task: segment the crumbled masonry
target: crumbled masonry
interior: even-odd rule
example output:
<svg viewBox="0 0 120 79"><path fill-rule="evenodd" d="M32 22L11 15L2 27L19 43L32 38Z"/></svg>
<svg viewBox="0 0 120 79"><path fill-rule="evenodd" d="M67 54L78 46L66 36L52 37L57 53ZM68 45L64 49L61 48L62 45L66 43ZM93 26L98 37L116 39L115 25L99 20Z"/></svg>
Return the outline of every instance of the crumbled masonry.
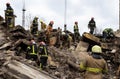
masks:
<svg viewBox="0 0 120 79"><path fill-rule="evenodd" d="M107 41L103 41L101 36L99 35L93 35L86 32L82 35L80 40L81 41L77 42L72 41L69 48L64 44L62 47L57 45L58 44L62 44L57 42L56 39L58 38L57 33L57 29L53 29L55 30L52 32L50 45L48 47L49 54L47 67L45 69L41 70L40 69L35 62L36 61L29 60L25 58L25 53L26 53L25 49L28 44L29 44L28 41L29 39L34 37L38 44L38 40L42 37L44 38L46 36L43 36L44 33L40 32L42 35L41 37L34 36L28 31L30 30L25 30L24 28L19 25L16 26L12 29L7 30L4 22L0 15L0 79L83 79L84 73L79 71L79 67L77 65L81 64L80 63L80 61L84 60L86 56L87 56L91 53L90 50L90 45L93 45L98 44L102 46L103 52L103 56L105 60L106 60L108 64L109 70L108 74L106 74L104 75L104 79L117 79L117 75L120 70L118 69L120 62L120 32L119 30L115 32L115 36L117 36L113 39L108 39ZM73 37L73 33L69 32L71 31L65 31L68 33ZM116 51L117 52L111 52L114 48ZM65 43L64 40L58 41L60 42L64 42Z"/></svg>

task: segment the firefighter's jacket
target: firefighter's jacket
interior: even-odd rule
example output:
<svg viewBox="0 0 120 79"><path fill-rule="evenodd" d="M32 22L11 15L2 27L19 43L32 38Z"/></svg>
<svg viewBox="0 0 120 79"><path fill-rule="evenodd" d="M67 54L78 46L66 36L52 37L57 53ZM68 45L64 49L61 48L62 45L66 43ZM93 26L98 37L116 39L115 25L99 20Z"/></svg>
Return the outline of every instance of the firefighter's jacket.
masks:
<svg viewBox="0 0 120 79"><path fill-rule="evenodd" d="M48 50L46 45L40 45L38 50L40 57L48 57Z"/></svg>
<svg viewBox="0 0 120 79"><path fill-rule="evenodd" d="M74 27L74 33L79 33L79 30L78 25L75 24Z"/></svg>
<svg viewBox="0 0 120 79"><path fill-rule="evenodd" d="M30 28L31 32L37 32L38 30L38 20L36 19L34 19L31 27Z"/></svg>
<svg viewBox="0 0 120 79"><path fill-rule="evenodd" d="M12 8L11 7L10 5L8 8L7 6L7 9L5 11L5 16L8 17L12 17L13 16L13 12L14 12Z"/></svg>
<svg viewBox="0 0 120 79"><path fill-rule="evenodd" d="M94 56L90 56L86 57L86 61L85 59L84 61L80 63L80 70L85 71L85 78L83 79L103 79L102 76L102 74L107 72L108 70L107 64L105 60L98 55L92 55Z"/></svg>
<svg viewBox="0 0 120 79"><path fill-rule="evenodd" d="M88 28L96 28L96 24L94 20L90 20L88 26Z"/></svg>
<svg viewBox="0 0 120 79"><path fill-rule="evenodd" d="M33 44L27 47L27 54L30 55L37 55L37 45L35 44Z"/></svg>
<svg viewBox="0 0 120 79"><path fill-rule="evenodd" d="M38 22L37 19L34 19L33 22L33 27L36 26L38 26Z"/></svg>
<svg viewBox="0 0 120 79"><path fill-rule="evenodd" d="M41 25L41 29L44 30L45 30L47 25L46 24L42 22Z"/></svg>
<svg viewBox="0 0 120 79"><path fill-rule="evenodd" d="M51 24L50 23L47 27L47 34L50 34L53 29L53 25Z"/></svg>

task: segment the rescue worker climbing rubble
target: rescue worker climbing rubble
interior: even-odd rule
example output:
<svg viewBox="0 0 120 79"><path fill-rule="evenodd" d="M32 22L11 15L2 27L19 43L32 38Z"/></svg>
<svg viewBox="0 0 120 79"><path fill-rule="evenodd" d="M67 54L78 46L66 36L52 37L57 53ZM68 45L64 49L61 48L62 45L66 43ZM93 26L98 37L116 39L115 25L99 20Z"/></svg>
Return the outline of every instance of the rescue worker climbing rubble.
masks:
<svg viewBox="0 0 120 79"><path fill-rule="evenodd" d="M14 11L10 4L11 3L6 3L6 7L7 7L5 11L5 19L7 27L13 27L14 23L13 24Z"/></svg>
<svg viewBox="0 0 120 79"><path fill-rule="evenodd" d="M66 47L69 48L70 48L72 40L72 37L67 33L63 34L62 35L62 39L63 37L62 41L63 41L62 45L66 48Z"/></svg>
<svg viewBox="0 0 120 79"><path fill-rule="evenodd" d="M76 21L74 25L74 35L75 41L78 40L79 42L80 38L80 34L79 31L78 22Z"/></svg>
<svg viewBox="0 0 120 79"><path fill-rule="evenodd" d="M54 21L50 21L49 25L48 25L46 30L47 40L48 40L47 43L48 45L49 43L52 30L53 32L53 27Z"/></svg>
<svg viewBox="0 0 120 79"><path fill-rule="evenodd" d="M106 61L102 58L101 53L102 55L102 50L100 46L96 45L92 47L92 55L87 57L86 58L84 62L83 60L80 64L80 70L85 71L85 77L84 75L85 78L83 79L104 79L102 77L103 73L107 73L108 71L108 67Z"/></svg>
<svg viewBox="0 0 120 79"><path fill-rule="evenodd" d="M41 41L39 45L38 50L40 58L39 60L40 62L40 69L44 69L45 68L47 64L48 54L47 46L46 46L45 42Z"/></svg>
<svg viewBox="0 0 120 79"><path fill-rule="evenodd" d="M62 29L59 27L58 26L57 33L57 38L56 47L61 47L62 45L61 37Z"/></svg>
<svg viewBox="0 0 120 79"><path fill-rule="evenodd" d="M46 26L48 26L41 20L40 19L41 26L41 30L44 31L46 30Z"/></svg>
<svg viewBox="0 0 120 79"><path fill-rule="evenodd" d="M93 34L94 32L95 27L96 29L96 22L95 22L93 17L92 17L88 24L88 29L89 27L90 31L89 33Z"/></svg>
<svg viewBox="0 0 120 79"><path fill-rule="evenodd" d="M113 29L111 28L105 28L103 31L103 37L105 42L107 38L109 39L114 37Z"/></svg>
<svg viewBox="0 0 120 79"><path fill-rule="evenodd" d="M30 45L27 47L27 51L26 58L29 59L30 59L37 62L38 57L37 56L37 45L33 37L30 41Z"/></svg>
<svg viewBox="0 0 120 79"><path fill-rule="evenodd" d="M32 24L30 28L31 32L31 34L36 35L38 35L38 17L35 17L33 20Z"/></svg>
<svg viewBox="0 0 120 79"><path fill-rule="evenodd" d="M51 34L50 33L53 29L53 27L54 21L50 21L49 25L47 27L47 34Z"/></svg>

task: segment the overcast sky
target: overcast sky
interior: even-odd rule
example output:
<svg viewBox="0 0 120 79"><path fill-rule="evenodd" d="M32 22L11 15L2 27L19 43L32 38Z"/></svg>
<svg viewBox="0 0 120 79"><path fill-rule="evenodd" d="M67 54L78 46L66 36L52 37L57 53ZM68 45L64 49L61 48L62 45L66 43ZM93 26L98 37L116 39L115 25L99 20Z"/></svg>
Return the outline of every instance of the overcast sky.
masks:
<svg viewBox="0 0 120 79"><path fill-rule="evenodd" d="M73 32L73 26L75 21L78 21L79 25L79 30L81 34L84 32L89 32L88 28L87 27L88 23L92 16L93 18L94 16L96 23L97 27L99 30L97 31L100 31L104 29L109 27L116 31L119 27L119 0L67 0L67 16L66 21L67 25L67 29ZM40 19L44 20L44 21L47 25L51 19L52 20L54 21L54 28L56 28L61 27L63 30L64 24L64 18L65 4L65 0L25 0L26 18L26 28L28 27L29 23L30 20L32 20L34 16L38 16L40 21ZM16 25L22 25L22 16L23 0L0 0L1 5L0 6L0 15L4 16L4 11L6 8L6 3L9 2L14 10L15 15L17 16L16 21ZM27 19L31 19L29 20Z"/></svg>

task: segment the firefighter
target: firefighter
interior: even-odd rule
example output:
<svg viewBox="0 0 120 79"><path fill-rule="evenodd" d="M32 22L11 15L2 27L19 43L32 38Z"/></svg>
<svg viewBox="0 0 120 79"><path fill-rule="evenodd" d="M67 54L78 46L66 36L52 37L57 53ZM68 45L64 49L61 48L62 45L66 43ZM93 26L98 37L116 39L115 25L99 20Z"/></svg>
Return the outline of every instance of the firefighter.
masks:
<svg viewBox="0 0 120 79"><path fill-rule="evenodd" d="M47 25L41 20L40 19L41 26L41 30L44 31L45 31Z"/></svg>
<svg viewBox="0 0 120 79"><path fill-rule="evenodd" d="M5 20L8 28L9 27L13 27L14 23L13 24L14 11L10 4L11 3L6 3L6 7L7 7L5 11Z"/></svg>
<svg viewBox="0 0 120 79"><path fill-rule="evenodd" d="M89 33L93 34L94 32L95 27L96 29L96 22L95 22L93 17L92 17L88 24L88 29L89 27L90 31Z"/></svg>
<svg viewBox="0 0 120 79"><path fill-rule="evenodd" d="M105 28L103 31L103 37L105 42L107 38L114 38L114 36L113 29L109 28Z"/></svg>
<svg viewBox="0 0 120 79"><path fill-rule="evenodd" d="M53 27L54 21L50 21L49 25L48 25L46 30L47 40L48 40L47 43L49 44L51 33L53 31Z"/></svg>
<svg viewBox="0 0 120 79"><path fill-rule="evenodd" d="M39 48L38 53L39 51L40 61L40 69L44 69L45 68L47 64L48 54L48 50L46 45L45 42L41 41L38 48Z"/></svg>
<svg viewBox="0 0 120 79"><path fill-rule="evenodd" d="M62 33L63 39L63 46L68 47L66 48L70 48L72 40L72 37L67 33L63 34Z"/></svg>
<svg viewBox="0 0 120 79"><path fill-rule="evenodd" d="M50 21L49 25L47 27L47 34L51 34L50 33L53 29L53 27L54 21Z"/></svg>
<svg viewBox="0 0 120 79"><path fill-rule="evenodd" d="M59 27L58 26L57 33L57 38L56 47L60 47L62 44L61 37L62 29Z"/></svg>
<svg viewBox="0 0 120 79"><path fill-rule="evenodd" d="M87 56L85 60L84 61L80 63L80 70L85 71L85 79L104 79L102 77L103 73L107 73L108 71L108 67L106 61L102 58L101 53L102 55L102 50L100 46L96 45L92 47L92 55L91 56Z"/></svg>
<svg viewBox="0 0 120 79"><path fill-rule="evenodd" d="M79 29L78 26L78 22L76 21L74 25L74 34L75 38L74 36L75 40L75 41L80 39Z"/></svg>
<svg viewBox="0 0 120 79"><path fill-rule="evenodd" d="M38 33L38 17L35 17L33 20L31 28L31 32L33 35L37 35Z"/></svg>
<svg viewBox="0 0 120 79"><path fill-rule="evenodd" d="M26 58L29 59L30 59L37 62L38 58L37 55L38 50L37 52L37 45L33 37L30 41L30 45L27 47L27 51Z"/></svg>

